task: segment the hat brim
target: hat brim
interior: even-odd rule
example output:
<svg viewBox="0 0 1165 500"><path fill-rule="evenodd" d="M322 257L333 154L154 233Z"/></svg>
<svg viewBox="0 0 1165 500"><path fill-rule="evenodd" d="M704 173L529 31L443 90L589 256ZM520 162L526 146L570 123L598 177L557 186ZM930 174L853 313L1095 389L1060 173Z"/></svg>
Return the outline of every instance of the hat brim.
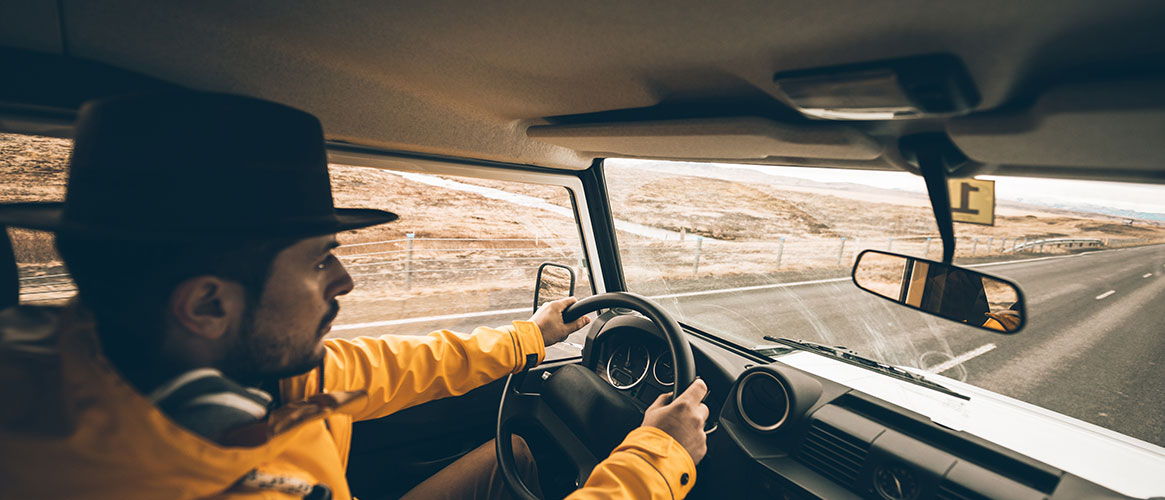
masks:
<svg viewBox="0 0 1165 500"><path fill-rule="evenodd" d="M82 224L66 221L64 217L64 203L54 202L32 202L0 205L0 225L52 232L60 235L125 240L141 240L176 241L224 238L237 239L304 238L363 228L395 221L399 218L396 214L384 210L355 208L335 208L334 216L290 218L259 223L241 221L236 224L216 224L212 226L193 226L176 223L170 226L140 227L111 224Z"/></svg>

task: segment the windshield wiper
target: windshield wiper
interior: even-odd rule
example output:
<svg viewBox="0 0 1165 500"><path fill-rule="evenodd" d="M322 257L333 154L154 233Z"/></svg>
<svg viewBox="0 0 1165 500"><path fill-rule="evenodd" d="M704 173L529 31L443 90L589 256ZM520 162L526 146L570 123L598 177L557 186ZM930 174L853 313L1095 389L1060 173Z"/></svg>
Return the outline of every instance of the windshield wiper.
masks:
<svg viewBox="0 0 1165 500"><path fill-rule="evenodd" d="M769 341L840 360L844 362L882 373L895 378L926 387L966 400L970 398L929 380L924 377L882 362L861 356L844 347L833 347L813 342L768 336L763 336L764 339Z"/></svg>

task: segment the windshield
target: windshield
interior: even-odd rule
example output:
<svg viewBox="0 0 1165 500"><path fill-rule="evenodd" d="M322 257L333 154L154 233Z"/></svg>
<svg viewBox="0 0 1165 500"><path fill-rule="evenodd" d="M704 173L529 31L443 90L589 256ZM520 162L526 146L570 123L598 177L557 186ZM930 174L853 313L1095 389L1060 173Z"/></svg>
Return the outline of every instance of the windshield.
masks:
<svg viewBox="0 0 1165 500"><path fill-rule="evenodd" d="M993 177L995 184L994 218L987 224L956 223L956 264L1016 281L1026 291L1028 326L1017 335L1000 335L945 321L895 304L859 290L849 278L855 257L867 248L941 260L942 248L922 179L909 173L625 160L607 160L604 167L628 290L653 297L685 324L750 348L763 350L776 344L764 336L783 337L842 347L876 360L966 382L1159 445L1165 444L1165 426L1158 410L1165 406L1165 365L1158 360L1164 350L1165 288L1165 187L1129 184Z"/></svg>

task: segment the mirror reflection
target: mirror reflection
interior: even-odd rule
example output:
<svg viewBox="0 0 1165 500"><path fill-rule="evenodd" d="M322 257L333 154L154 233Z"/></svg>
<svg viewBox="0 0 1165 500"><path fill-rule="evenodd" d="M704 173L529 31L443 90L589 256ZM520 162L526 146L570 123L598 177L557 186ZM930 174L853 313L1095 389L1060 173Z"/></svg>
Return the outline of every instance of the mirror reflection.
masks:
<svg viewBox="0 0 1165 500"><path fill-rule="evenodd" d="M537 311L542 304L569 297L574 295L575 277L573 269L564 265L553 263L543 263L538 270L537 285L535 289L533 310Z"/></svg>
<svg viewBox="0 0 1165 500"><path fill-rule="evenodd" d="M859 288L897 303L951 320L1002 333L1015 333L1023 327L1025 314L1021 292L1013 283L972 270L938 262L903 255L867 250L858 257L853 274L854 282Z"/></svg>

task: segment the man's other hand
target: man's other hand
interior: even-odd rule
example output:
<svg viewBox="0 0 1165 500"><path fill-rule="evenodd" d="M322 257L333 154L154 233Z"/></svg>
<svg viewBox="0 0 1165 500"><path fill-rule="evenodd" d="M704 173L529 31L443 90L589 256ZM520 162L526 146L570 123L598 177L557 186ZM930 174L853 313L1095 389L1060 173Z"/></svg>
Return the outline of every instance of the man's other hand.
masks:
<svg viewBox="0 0 1165 500"><path fill-rule="evenodd" d="M545 346L549 346L562 341L570 334L589 324L590 319L584 316L573 322L568 324L564 322L562 314L565 309L578 301L573 297L569 297L559 300L545 303L537 310L531 319L538 327L543 337Z"/></svg>
<svg viewBox="0 0 1165 500"><path fill-rule="evenodd" d="M699 464L706 452L706 436L703 430L705 422L709 415L709 408L701 402L709 390L703 380L697 378L681 395L670 402L671 394L660 395L646 411L644 416L643 425L657 428L667 433L688 451L694 463Z"/></svg>

